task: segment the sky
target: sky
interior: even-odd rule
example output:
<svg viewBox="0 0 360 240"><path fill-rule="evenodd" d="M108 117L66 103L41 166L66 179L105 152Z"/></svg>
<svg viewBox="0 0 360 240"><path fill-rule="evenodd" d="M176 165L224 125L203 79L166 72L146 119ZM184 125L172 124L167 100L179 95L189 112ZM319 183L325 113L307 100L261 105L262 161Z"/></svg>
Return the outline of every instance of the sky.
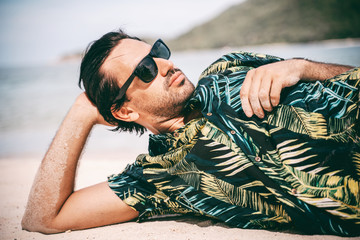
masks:
<svg viewBox="0 0 360 240"><path fill-rule="evenodd" d="M231 6L245 1L243 0L133 0L53 0L0 0L0 66L34 65L54 61L61 56L75 52L82 51L92 41L100 37L107 32L121 28L130 34L136 36L168 39L173 38L214 17Z"/></svg>

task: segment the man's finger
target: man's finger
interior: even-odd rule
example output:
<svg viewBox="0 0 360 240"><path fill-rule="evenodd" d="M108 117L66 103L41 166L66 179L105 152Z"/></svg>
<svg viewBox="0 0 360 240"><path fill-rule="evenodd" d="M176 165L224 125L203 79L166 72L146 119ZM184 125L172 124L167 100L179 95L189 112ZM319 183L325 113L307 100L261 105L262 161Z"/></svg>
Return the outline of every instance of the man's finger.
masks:
<svg viewBox="0 0 360 240"><path fill-rule="evenodd" d="M271 87L270 97L272 106L274 107L278 105L280 101L280 97L281 91L283 87L282 86L281 81L274 81Z"/></svg>
<svg viewBox="0 0 360 240"><path fill-rule="evenodd" d="M260 103L264 110L265 110L269 112L272 110L272 105L270 101L270 97L271 85L272 83L271 78L269 74L265 74L262 79L261 82L261 84L259 90L259 97Z"/></svg>
<svg viewBox="0 0 360 240"><path fill-rule="evenodd" d="M242 86L240 92L240 96L243 110L247 117L251 117L253 114L253 113L249 100L249 93L251 85L254 72L254 69L249 71L248 72L245 78Z"/></svg>
<svg viewBox="0 0 360 240"><path fill-rule="evenodd" d="M259 96L259 90L260 86L263 76L262 72L257 71L253 76L250 90L249 91L249 98L252 110L256 116L257 115L259 118L263 118L264 117L264 113L262 107L260 103Z"/></svg>
<svg viewBox="0 0 360 240"><path fill-rule="evenodd" d="M253 112L248 98L243 98L242 100L241 98L242 106L243 110L246 116L250 118L252 115L253 117L254 112Z"/></svg>

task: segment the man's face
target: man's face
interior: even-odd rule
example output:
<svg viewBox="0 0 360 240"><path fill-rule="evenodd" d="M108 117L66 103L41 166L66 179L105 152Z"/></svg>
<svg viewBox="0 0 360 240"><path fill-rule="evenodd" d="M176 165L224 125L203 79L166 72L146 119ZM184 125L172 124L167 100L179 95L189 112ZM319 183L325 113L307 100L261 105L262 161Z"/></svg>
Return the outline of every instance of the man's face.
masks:
<svg viewBox="0 0 360 240"><path fill-rule="evenodd" d="M158 73L156 77L152 82L148 83L143 82L136 76L126 92L126 97L130 101L126 103L141 115L147 115L164 118L171 118L179 116L186 102L194 91L194 86L180 70L175 67L172 61L160 58L153 58L158 68ZM141 60L150 52L151 46L143 42L131 39L123 39L113 50L103 65L103 71L108 71L115 76L119 82L119 86L122 86L129 77Z"/></svg>

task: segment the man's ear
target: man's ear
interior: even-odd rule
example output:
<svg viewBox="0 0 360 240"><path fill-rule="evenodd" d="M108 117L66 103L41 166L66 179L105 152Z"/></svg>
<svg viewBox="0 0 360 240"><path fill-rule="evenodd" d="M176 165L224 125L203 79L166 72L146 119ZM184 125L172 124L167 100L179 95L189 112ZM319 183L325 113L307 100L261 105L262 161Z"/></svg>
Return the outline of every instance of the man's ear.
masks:
<svg viewBox="0 0 360 240"><path fill-rule="evenodd" d="M112 110L112 115L117 119L122 120L120 121L132 122L136 121L139 117L139 114L132 109L132 108L124 106L123 106L118 110Z"/></svg>

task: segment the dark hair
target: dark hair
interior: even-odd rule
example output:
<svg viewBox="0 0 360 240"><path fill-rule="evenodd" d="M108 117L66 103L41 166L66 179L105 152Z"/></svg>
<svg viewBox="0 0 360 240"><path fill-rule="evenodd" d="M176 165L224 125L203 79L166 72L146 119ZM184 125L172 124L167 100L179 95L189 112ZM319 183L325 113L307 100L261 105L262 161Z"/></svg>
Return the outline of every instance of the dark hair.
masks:
<svg viewBox="0 0 360 240"><path fill-rule="evenodd" d="M112 114L112 110L115 111L120 109L126 99L125 96L114 104L114 100L120 89L118 85L117 77L111 73L101 70L101 67L106 59L110 54L113 49L117 46L122 39L132 39L141 41L139 38L130 36L121 30L114 32L110 32L104 35L99 39L90 43L86 49L82 60L80 70L79 84L80 88L82 82L86 93L91 102L93 102L106 121L117 126L113 131L124 131L135 132L141 135L146 131L146 128L134 122L127 122L116 119Z"/></svg>

